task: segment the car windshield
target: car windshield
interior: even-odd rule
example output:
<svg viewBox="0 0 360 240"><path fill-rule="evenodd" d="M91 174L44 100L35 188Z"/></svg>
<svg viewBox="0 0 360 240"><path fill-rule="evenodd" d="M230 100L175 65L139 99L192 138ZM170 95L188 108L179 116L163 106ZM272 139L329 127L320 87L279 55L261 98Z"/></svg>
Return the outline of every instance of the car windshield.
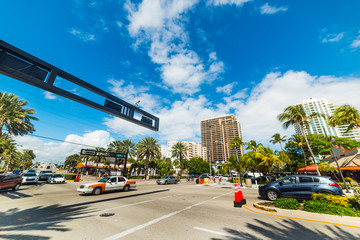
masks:
<svg viewBox="0 0 360 240"><path fill-rule="evenodd" d="M24 176L36 176L36 174L31 172L29 173L30 172L26 173L25 172Z"/></svg>
<svg viewBox="0 0 360 240"><path fill-rule="evenodd" d="M110 178L109 177L106 177L101 179L97 182L107 182Z"/></svg>
<svg viewBox="0 0 360 240"><path fill-rule="evenodd" d="M62 178L63 176L59 174L57 174L52 177L54 178Z"/></svg>

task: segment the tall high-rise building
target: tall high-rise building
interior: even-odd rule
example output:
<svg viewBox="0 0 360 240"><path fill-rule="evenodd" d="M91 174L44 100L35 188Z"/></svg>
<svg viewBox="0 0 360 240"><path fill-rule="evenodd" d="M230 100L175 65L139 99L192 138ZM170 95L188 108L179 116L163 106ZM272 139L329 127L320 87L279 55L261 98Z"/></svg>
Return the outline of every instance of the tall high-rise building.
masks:
<svg viewBox="0 0 360 240"><path fill-rule="evenodd" d="M187 146L188 150L186 152L186 159L190 159L193 157L200 157L204 159L205 160L207 160L206 151L207 150L203 147L202 147L200 143L185 141L181 141ZM171 158L171 153L172 147L179 141L168 141L166 149L167 147L168 153L167 151L167 156Z"/></svg>
<svg viewBox="0 0 360 240"><path fill-rule="evenodd" d="M320 134L325 135L325 130L328 136L346 137L355 140L360 141L360 131L357 129L351 130L347 133L345 133L346 129L347 129L347 125L345 125L334 127L329 126L326 121L323 117L316 117L311 119L309 124L305 125L305 135L312 134ZM326 115L331 116L338 107L333 104L328 103L326 98L317 99L315 98L311 98L303 101L302 105L304 109L307 116L309 116L313 113L321 113ZM300 130L300 126L297 124L295 127L296 133L302 135Z"/></svg>
<svg viewBox="0 0 360 240"><path fill-rule="evenodd" d="M207 152L208 159L217 163L222 163L226 162L231 155L236 154L236 149L230 149L229 143L236 137L242 138L241 128L239 123L234 115L227 115L225 116L217 117L201 121L201 130L202 146L206 148ZM244 151L242 146L239 153L238 151L238 155L241 156Z"/></svg>

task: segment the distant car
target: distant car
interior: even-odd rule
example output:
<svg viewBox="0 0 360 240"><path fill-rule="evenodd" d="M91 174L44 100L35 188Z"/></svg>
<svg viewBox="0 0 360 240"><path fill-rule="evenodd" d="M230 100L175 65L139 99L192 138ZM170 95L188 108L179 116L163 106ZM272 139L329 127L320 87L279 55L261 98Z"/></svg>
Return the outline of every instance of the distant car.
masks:
<svg viewBox="0 0 360 240"><path fill-rule="evenodd" d="M53 175L53 172L49 170L45 170L41 171L39 175L39 179L40 181L42 180L46 180Z"/></svg>
<svg viewBox="0 0 360 240"><path fill-rule="evenodd" d="M217 174L216 173L215 178L222 178L224 176L221 174Z"/></svg>
<svg viewBox="0 0 360 240"><path fill-rule="evenodd" d="M15 170L11 173L21 175L23 174L23 170Z"/></svg>
<svg viewBox="0 0 360 240"><path fill-rule="evenodd" d="M26 172L28 173L24 173L22 177L22 183L24 184L28 183L29 184L37 184L37 183L39 179L39 178L36 173L32 172Z"/></svg>
<svg viewBox="0 0 360 240"><path fill-rule="evenodd" d="M180 181L175 177L173 176L167 176L163 178L157 180L156 182L158 185L163 184L167 184L171 183L176 184Z"/></svg>
<svg viewBox="0 0 360 240"><path fill-rule="evenodd" d="M258 177L254 180L259 181L270 181L268 182L272 181L275 181L275 178L271 176L260 176Z"/></svg>
<svg viewBox="0 0 360 240"><path fill-rule="evenodd" d="M28 170L28 173L34 173L38 176L39 176L39 172L33 169Z"/></svg>
<svg viewBox="0 0 360 240"><path fill-rule="evenodd" d="M20 175L16 174L1 174L0 177L0 189L4 189L11 188L15 191L19 189L22 183L22 178Z"/></svg>
<svg viewBox="0 0 360 240"><path fill-rule="evenodd" d="M320 193L337 195L344 196L340 185L333 181L328 177L317 176L311 175L292 175L284 178L276 182L265 184L259 186L259 195L273 201L279 198L311 199L311 193Z"/></svg>
<svg viewBox="0 0 360 240"><path fill-rule="evenodd" d="M110 177L105 177L101 179L97 182L93 183L82 184L77 190L79 192L83 194L89 194L98 195L104 192L122 190L126 192L127 191L131 188L136 188L136 182L132 180L128 180L126 177L120 176L114 176Z"/></svg>
<svg viewBox="0 0 360 240"><path fill-rule="evenodd" d="M65 179L63 175L59 174L54 174L54 175L48 178L47 182L50 183L65 183Z"/></svg>

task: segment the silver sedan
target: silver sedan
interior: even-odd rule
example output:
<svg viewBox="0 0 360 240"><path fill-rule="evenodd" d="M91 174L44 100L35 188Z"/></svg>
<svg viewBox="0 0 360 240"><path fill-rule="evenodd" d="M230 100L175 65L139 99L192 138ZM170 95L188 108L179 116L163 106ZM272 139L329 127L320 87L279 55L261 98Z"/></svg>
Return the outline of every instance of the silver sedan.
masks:
<svg viewBox="0 0 360 240"><path fill-rule="evenodd" d="M175 177L173 176L167 176L163 178L157 180L156 183L160 185L161 184L167 184L171 183L176 184L180 181Z"/></svg>

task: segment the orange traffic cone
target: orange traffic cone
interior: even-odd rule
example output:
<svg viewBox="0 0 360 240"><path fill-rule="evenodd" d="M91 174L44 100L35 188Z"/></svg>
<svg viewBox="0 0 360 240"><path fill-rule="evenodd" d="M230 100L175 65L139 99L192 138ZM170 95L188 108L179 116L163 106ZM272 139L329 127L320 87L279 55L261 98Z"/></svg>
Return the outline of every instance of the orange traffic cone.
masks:
<svg viewBox="0 0 360 240"><path fill-rule="evenodd" d="M74 180L74 182L79 182L80 180L80 176L78 175L77 174Z"/></svg>
<svg viewBox="0 0 360 240"><path fill-rule="evenodd" d="M245 203L246 205L246 199L244 199L240 185L241 184L236 184L234 185L235 191L235 196L234 207L242 207Z"/></svg>

